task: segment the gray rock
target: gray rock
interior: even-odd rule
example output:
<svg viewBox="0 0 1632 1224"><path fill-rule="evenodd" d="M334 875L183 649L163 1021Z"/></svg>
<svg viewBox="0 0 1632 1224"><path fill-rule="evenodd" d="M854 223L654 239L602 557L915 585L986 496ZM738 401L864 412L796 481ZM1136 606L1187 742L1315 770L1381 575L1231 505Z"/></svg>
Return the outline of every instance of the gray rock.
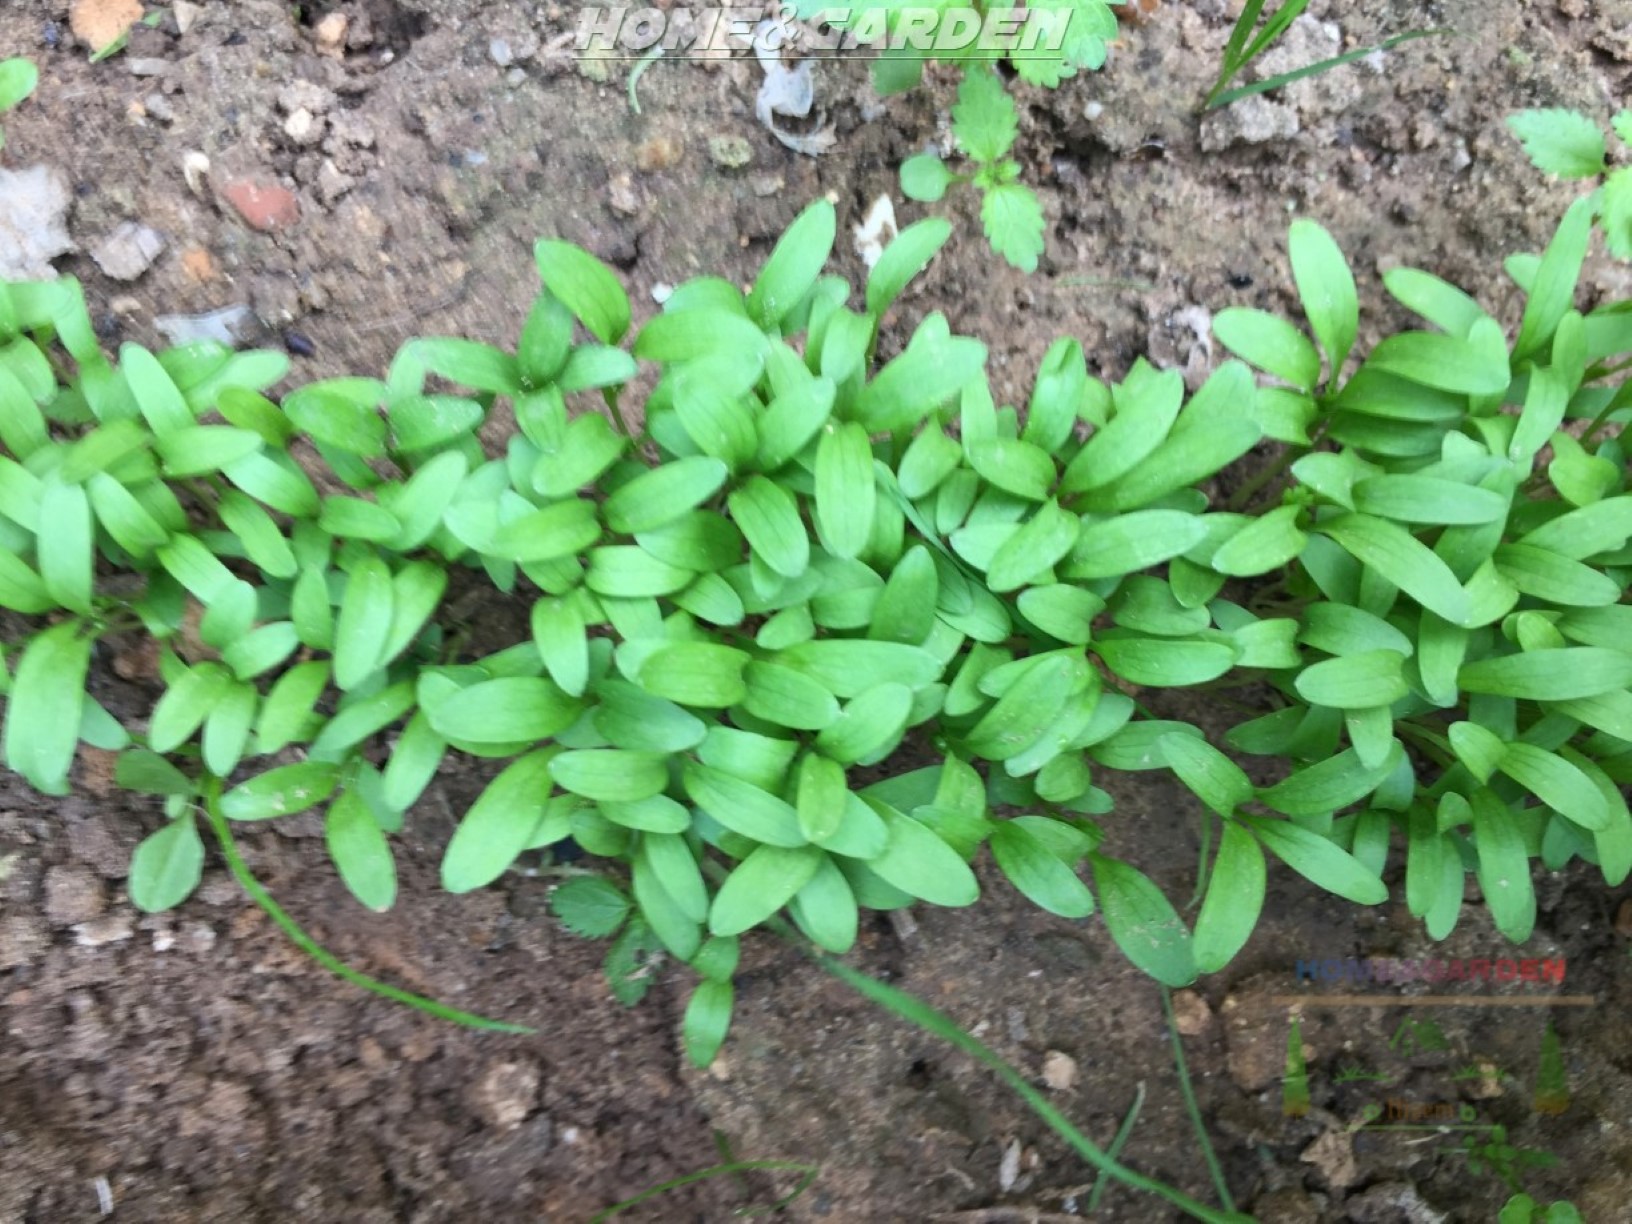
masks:
<svg viewBox="0 0 1632 1224"><path fill-rule="evenodd" d="M257 327L257 321L253 311L246 305L238 304L200 315L167 315L154 318L154 326L174 347L208 340L234 346L249 341Z"/></svg>
<svg viewBox="0 0 1632 1224"><path fill-rule="evenodd" d="M1261 95L1252 95L1208 115L1203 121L1201 129L1201 148L1207 152L1218 152L1237 144L1260 144L1297 135L1301 128L1298 112L1291 106L1269 101Z"/></svg>
<svg viewBox="0 0 1632 1224"><path fill-rule="evenodd" d="M164 238L152 228L136 221L126 221L118 226L93 249L92 258L105 275L120 281L134 281L147 271L165 247Z"/></svg>
<svg viewBox="0 0 1632 1224"><path fill-rule="evenodd" d="M72 199L67 174L58 167L36 166L21 170L0 169L0 280L54 279L57 274L49 261L75 248L66 228L66 215Z"/></svg>

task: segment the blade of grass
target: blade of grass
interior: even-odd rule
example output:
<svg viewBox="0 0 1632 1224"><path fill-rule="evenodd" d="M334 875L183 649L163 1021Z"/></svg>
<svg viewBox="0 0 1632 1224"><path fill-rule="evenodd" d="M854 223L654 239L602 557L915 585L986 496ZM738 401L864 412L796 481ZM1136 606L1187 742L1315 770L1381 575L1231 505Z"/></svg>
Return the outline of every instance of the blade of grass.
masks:
<svg viewBox="0 0 1632 1224"><path fill-rule="evenodd" d="M1249 96L1270 91L1309 77L1340 67L1380 52L1385 52L1407 42L1430 37L1455 34L1455 30L1445 27L1438 27L1430 29L1406 32L1391 37L1374 46L1359 49L1280 75L1233 89L1209 98L1204 108L1208 110L1217 109Z"/></svg>
<svg viewBox="0 0 1632 1224"><path fill-rule="evenodd" d="M1146 1092L1144 1081L1137 1083L1134 1101L1107 1150L1107 1155L1114 1159L1118 1158L1130 1137L1142 1109ZM1102 1173L1096 1180L1086 1204L1087 1212L1090 1217L1097 1211L1101 1200L1112 1179Z"/></svg>
<svg viewBox="0 0 1632 1224"><path fill-rule="evenodd" d="M763 1160L759 1161L740 1161L714 1166L672 1179L630 1198L605 1209L592 1217L590 1224L598 1224L669 1191L715 1177L740 1174L744 1172L770 1170L799 1170L804 1174L797 1186L768 1210L781 1210L805 1192L818 1174L820 1166L795 1161Z"/></svg>
<svg viewBox="0 0 1632 1224"><path fill-rule="evenodd" d="M1162 1001L1186 1112L1196 1133L1199 1145L1217 1194L1227 1211L1234 1211L1233 1201L1220 1165L1207 1133L1194 1092L1183 1051L1181 1036L1177 1028L1170 990L1163 986L1161 990Z"/></svg>
<svg viewBox="0 0 1632 1224"><path fill-rule="evenodd" d="M535 1030L526 1026L489 1019L392 986L351 968L318 944L278 905L249 869L239 852L227 821L220 811L221 782L212 778L206 781L201 797L208 822L219 844L229 869L239 884L296 946L320 964L347 982L440 1019L476 1029L513 1034L532 1034Z"/></svg>
<svg viewBox="0 0 1632 1224"><path fill-rule="evenodd" d="M1308 6L1309 0L1290 0L1273 14L1248 48L1243 58L1243 64L1249 63L1262 54L1273 43L1282 36L1289 27L1302 13Z"/></svg>
<svg viewBox="0 0 1632 1224"><path fill-rule="evenodd" d="M1247 0L1233 28L1223 55L1223 68L1219 81L1215 86L1214 93L1246 63L1243 52L1265 4L1265 0Z"/></svg>
<svg viewBox="0 0 1632 1224"><path fill-rule="evenodd" d="M1242 1224L1248 1217L1211 1208L1167 1184L1145 1176L1117 1162L1080 1131L1040 1094L1019 1071L949 1018L917 998L875 980L825 954L809 952L819 965L867 998L913 1024L959 1048L995 1072L1059 1137L1096 1169L1115 1180L1163 1199L1196 1219L1215 1224Z"/></svg>

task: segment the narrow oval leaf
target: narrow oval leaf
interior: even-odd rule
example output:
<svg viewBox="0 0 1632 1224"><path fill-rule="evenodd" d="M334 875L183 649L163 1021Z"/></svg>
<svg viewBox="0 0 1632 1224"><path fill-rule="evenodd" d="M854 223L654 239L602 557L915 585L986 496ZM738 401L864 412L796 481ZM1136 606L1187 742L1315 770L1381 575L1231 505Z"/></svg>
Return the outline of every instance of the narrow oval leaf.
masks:
<svg viewBox="0 0 1632 1224"><path fill-rule="evenodd" d="M1083 918L1094 912L1093 895L1075 872L1027 829L1013 821L998 821L991 827L990 842L994 859L1017 890L1044 910L1068 918Z"/></svg>
<svg viewBox="0 0 1632 1224"><path fill-rule="evenodd" d="M1244 818L1266 847L1289 866L1322 889L1361 905L1380 904L1388 899L1388 890L1380 878L1335 843L1297 824L1254 817Z"/></svg>
<svg viewBox="0 0 1632 1224"><path fill-rule="evenodd" d="M185 901L196 889L201 879L205 853L193 816L186 813L146 837L139 843L133 855L127 887L132 903L142 912L155 913L171 909Z"/></svg>
<svg viewBox="0 0 1632 1224"><path fill-rule="evenodd" d="M826 855L816 846L789 848L763 844L746 857L727 877L715 897L709 913L709 931L716 936L737 935L758 925L788 903L813 876Z"/></svg>
<svg viewBox="0 0 1632 1224"><path fill-rule="evenodd" d="M1267 872L1264 856L1256 840L1244 826L1227 820L1224 825L1218 853L1202 906L1197 918L1194 939L1194 953L1198 970L1203 974L1216 972L1228 964L1247 942L1256 926L1265 898Z"/></svg>
<svg viewBox="0 0 1632 1224"><path fill-rule="evenodd" d="M220 806L223 815L232 820L247 821L270 819L303 811L327 800L335 791L339 778L339 766L325 762L305 762L271 769L229 790L222 796Z"/></svg>
<svg viewBox="0 0 1632 1224"><path fill-rule="evenodd" d="M466 892L486 885L499 877L524 850L543 815L551 791L548 769L554 751L545 749L517 758L491 781L465 815L448 846L441 865L441 881L449 892Z"/></svg>
<svg viewBox="0 0 1632 1224"><path fill-rule="evenodd" d="M1190 934L1162 891L1143 873L1128 864L1096 854L1090 860L1106 927L1118 946L1136 967L1173 989L1193 982L1198 973Z"/></svg>
<svg viewBox="0 0 1632 1224"><path fill-rule="evenodd" d="M631 316L629 302L615 273L605 264L577 246L556 240L540 240L535 247L535 260L545 287L578 318L589 332L604 344L616 345L628 330Z"/></svg>
<svg viewBox="0 0 1632 1224"><path fill-rule="evenodd" d="M325 821L325 836L329 854L347 887L364 906L377 912L388 911L394 902L397 885L395 866L385 834L363 797L356 790L348 790L330 804Z"/></svg>

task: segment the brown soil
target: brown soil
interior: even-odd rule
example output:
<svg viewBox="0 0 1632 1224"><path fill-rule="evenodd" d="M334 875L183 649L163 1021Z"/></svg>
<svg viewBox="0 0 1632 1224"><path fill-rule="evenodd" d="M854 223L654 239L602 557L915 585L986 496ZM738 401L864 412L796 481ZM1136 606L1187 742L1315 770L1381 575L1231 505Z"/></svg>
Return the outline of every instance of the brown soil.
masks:
<svg viewBox="0 0 1632 1224"><path fill-rule="evenodd" d="M1090 1172L987 1074L766 942L748 947L733 1039L708 1073L683 1067L675 1032L687 975L666 971L644 1005L627 1012L606 996L595 946L568 935L544 911L548 882L519 872L475 897L438 893L434 863L474 780L449 773L399 841L404 893L391 917L366 915L343 893L310 822L292 821L244 838L252 867L320 939L358 967L471 1009L537 1025L525 1039L464 1032L352 991L294 952L212 860L202 892L174 915L140 918L121 889L130 850L158 814L114 794L94 759L69 800L51 803L5 782L0 799L0 1222L95 1219L100 1178L121 1221L584 1221L612 1202L717 1162L716 1131L740 1158L807 1160L821 1171L787 1218L858 1221L1067 1219L1085 1210ZM656 63L640 82L641 116L628 108L619 66L605 84L532 49L571 29L572 10L498 0L204 3L183 36L173 12L96 66L71 41L62 0L11 0L0 15L0 56L28 53L41 64L39 96L6 122L8 160L61 165L76 189L70 230L87 253L123 221L144 221L167 239L156 264L135 284L109 281L85 252L57 262L86 283L105 340L155 342L153 316L248 303L305 378L383 368L406 337L438 333L511 341L537 283L527 253L541 234L576 240L624 270L639 312L657 285L712 271L746 281L786 222L814 195L832 193L847 224L893 186L900 160L944 135L949 79L877 108L858 65L823 65L818 94L839 142L819 160L788 153L753 122L757 67ZM960 234L898 311L904 327L933 309L989 344L997 393L1023 402L1036 361L1056 333L1079 336L1097 368L1117 376L1138 356L1206 372L1206 313L1235 303L1292 309L1282 244L1291 215L1320 218L1353 257L1373 334L1401 317L1382 300L1377 273L1398 262L1431 268L1514 317L1500 256L1541 246L1570 191L1532 173L1499 122L1517 106L1570 105L1605 116L1632 86L1632 7L1623 0L1322 1L1287 54L1308 60L1429 22L1461 30L1200 123L1194 113L1227 32L1224 0L1193 0L1132 29L1106 72L1024 98L1021 154L1050 216L1049 256L1035 278L993 264L967 198L951 203ZM1348 1128L1381 1086L1335 1081L1347 1065L1390 1071L1389 1098L1462 1104L1560 1163L1526 1179L1539 1196L1571 1194L1590 1221L1623 1221L1632 1195L1632 963L1610 920L1624 894L1578 873L1542 884L1543 922L1523 955L1567 957L1570 993L1596 996L1595 1009L1553 1009L1574 1100L1558 1118L1530 1108L1543 1027L1540 1013L1488 1010L1437 1013L1453 1051L1408 1056L1391 1047L1403 1010L1306 1013L1313 1112L1285 1119L1278 1080L1287 1024L1268 996L1292 990L1298 958L1364 955L1490 956L1501 944L1477 906L1447 946L1432 950L1399 905L1355 911L1279 873L1264 925L1238 963L1182 1001L1196 1091L1237 1202L1265 1221L1492 1220L1506 1190L1469 1170L1453 1133L1426 1144ZM1061 1109L1103 1143L1144 1084L1146 1101L1126 1159L1207 1199L1209 1184L1181 1106L1157 989L1123 962L1099 925L1040 916L992 877L980 907L871 926L852 960L942 1007L1038 1080L1051 1051L1075 1060L1076 1084L1049 1090ZM1180 899L1194 886L1195 834L1183 793L1164 775L1118 778L1114 844ZM774 1201L795 1179L757 1175L676 1190L627 1218L715 1221ZM239 177L281 183L299 196L299 222L255 233L217 195ZM1112 1188L1097 1219L1170 1219L1155 1201ZM344 59L315 53L316 26L332 10L351 19ZM710 136L746 138L752 164L727 170L709 158ZM1594 259L1591 292L1632 297L1626 268ZM1449 1070L1483 1062L1512 1078L1454 1081ZM196 195L182 173L189 152L212 167ZM316 138L285 131L302 106L316 119ZM843 236L835 265L856 280L861 265ZM509 43L520 78L493 62L493 39Z"/></svg>

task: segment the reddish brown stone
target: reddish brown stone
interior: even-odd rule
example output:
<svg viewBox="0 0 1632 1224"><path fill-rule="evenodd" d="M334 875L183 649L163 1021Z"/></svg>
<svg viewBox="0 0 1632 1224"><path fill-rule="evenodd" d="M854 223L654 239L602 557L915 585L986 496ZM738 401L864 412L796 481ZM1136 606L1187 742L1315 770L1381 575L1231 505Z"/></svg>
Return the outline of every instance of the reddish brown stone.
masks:
<svg viewBox="0 0 1632 1224"><path fill-rule="evenodd" d="M241 216L250 227L265 232L288 228L299 221L301 213L299 201L293 192L275 183L259 179L236 179L222 189L222 196Z"/></svg>

